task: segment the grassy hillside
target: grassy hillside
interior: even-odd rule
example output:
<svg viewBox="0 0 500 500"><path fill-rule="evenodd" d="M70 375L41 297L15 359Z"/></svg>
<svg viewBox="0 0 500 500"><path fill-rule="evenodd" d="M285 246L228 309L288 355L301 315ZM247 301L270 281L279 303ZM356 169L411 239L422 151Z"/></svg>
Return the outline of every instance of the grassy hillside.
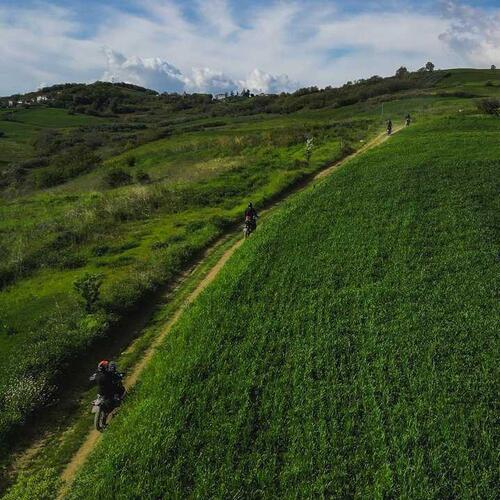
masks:
<svg viewBox="0 0 500 500"><path fill-rule="evenodd" d="M54 364L58 372L106 331L109 323L132 309L146 294L174 277L189 260L239 218L249 197L259 206L327 163L342 157L347 150L342 148L341 141L358 146L379 126L373 119L333 122L325 115L298 125L299 119L274 121L275 128L235 123L214 131L187 132L146 144L110 158L91 171L57 186L6 197L0 203L0 256L0 279L2 286L0 297L0 346L4 355L0 363L0 400L4 401L0 419L0 436L49 398L53 386ZM86 273L101 274L104 280L99 307L89 315L73 288L74 281ZM131 181L113 188L104 183L105 175L114 169L131 176ZM315 136L314 154L309 164L305 160L305 138L309 133ZM51 164L34 168L34 176L54 172ZM139 173L149 177L146 183L135 181Z"/></svg>
<svg viewBox="0 0 500 500"><path fill-rule="evenodd" d="M497 479L495 403L498 392L498 304L493 290L498 290L499 142L500 122L493 117L439 118L401 133L391 141L353 161L319 185L298 196L275 214L235 256L218 279L189 310L146 372L140 387L120 412L75 484L69 498L105 496L144 498L169 497L314 497L495 498Z"/></svg>
<svg viewBox="0 0 500 500"><path fill-rule="evenodd" d="M312 88L278 96L232 97L218 103L205 95L163 95L133 86L104 84L56 86L42 92L50 97L49 105L0 112L0 187L0 370L0 439L2 443L44 404L51 401L58 388L55 379L63 380L68 366L83 356L97 339L107 337L109 325L126 316L162 284L169 283L203 249L241 218L241 212L250 198L260 207L330 162L339 159L382 130L388 116L398 125L409 111L420 124L434 116L476 113L476 100L470 97L497 91L495 78L500 72L464 72L461 84L460 72L436 72L432 74L413 74L405 80L376 78L322 91ZM88 311L72 284L89 273L103 278L100 301ZM305 139L313 136L315 145L310 162L305 161ZM475 92L462 90L472 82ZM8 454L9 447L2 445L2 453Z"/></svg>

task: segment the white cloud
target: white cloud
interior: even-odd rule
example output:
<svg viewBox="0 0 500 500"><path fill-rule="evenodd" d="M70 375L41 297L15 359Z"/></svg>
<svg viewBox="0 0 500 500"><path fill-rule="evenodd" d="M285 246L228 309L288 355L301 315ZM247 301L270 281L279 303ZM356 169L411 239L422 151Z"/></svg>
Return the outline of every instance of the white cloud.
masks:
<svg viewBox="0 0 500 500"><path fill-rule="evenodd" d="M187 86L188 90L196 92L217 93L224 93L238 90L239 86L237 82L222 72L207 68L193 68L191 77L187 79Z"/></svg>
<svg viewBox="0 0 500 500"><path fill-rule="evenodd" d="M107 60L107 69L102 78L105 81L131 83L160 91L176 92L180 92L184 91L187 81L186 79L178 69L161 58L142 58L137 56L127 57L108 48L104 48L104 52Z"/></svg>
<svg viewBox="0 0 500 500"><path fill-rule="evenodd" d="M225 37L239 30L239 26L234 20L231 14L231 10L229 2L226 0L212 0L209 2L205 0L198 0L197 2L198 10L208 24L217 31L220 36Z"/></svg>
<svg viewBox="0 0 500 500"><path fill-rule="evenodd" d="M443 4L444 17L452 22L439 38L451 49L464 58L469 64L478 65L500 64L500 10L491 12L461 4L451 0L446 0Z"/></svg>
<svg viewBox="0 0 500 500"><path fill-rule="evenodd" d="M444 4L444 17L437 10L415 11L405 2L387 2L391 7L365 12L341 13L340 1L318 0L276 0L265 3L259 2L245 9L239 7L237 0L197 0L190 5L191 13L187 16L181 0L129 0L123 4L136 9L126 11L124 7L100 6L91 26L70 8L56 7L40 0L30 6L0 6L0 94L34 89L41 80L50 84L65 81L90 81L102 78L128 81L160 90L222 92L245 87L257 92L276 92L293 89L298 85L331 85L374 74L391 75L402 63L415 70L430 59L439 67L499 64L500 28L500 9L485 11L448 0ZM110 47L104 55L101 47Z"/></svg>
<svg viewBox="0 0 500 500"><path fill-rule="evenodd" d="M193 92L222 93L240 90L244 88L257 93L275 93L297 89L298 84L291 81L287 75L281 75L275 76L258 69L253 70L246 79L236 80L222 72L207 68L193 68L188 75L184 74L177 68L162 58L144 58L137 56L128 57L109 48L104 48L107 61L107 69L101 79L105 81L131 83L164 92L179 92L188 91Z"/></svg>
<svg viewBox="0 0 500 500"><path fill-rule="evenodd" d="M298 88L299 84L291 81L288 75L282 74L283 75L274 76L258 69L254 69L247 78L246 80L240 82L240 87L248 89L255 93L278 93L284 91L291 91Z"/></svg>

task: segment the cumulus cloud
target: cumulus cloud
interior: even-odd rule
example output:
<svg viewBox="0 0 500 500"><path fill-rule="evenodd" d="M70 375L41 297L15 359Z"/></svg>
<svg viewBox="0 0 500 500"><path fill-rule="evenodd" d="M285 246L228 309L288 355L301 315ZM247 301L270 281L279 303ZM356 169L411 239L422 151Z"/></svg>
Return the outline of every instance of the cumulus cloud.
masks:
<svg viewBox="0 0 500 500"><path fill-rule="evenodd" d="M222 72L204 67L206 68L193 68L191 76L187 78L187 88L191 91L198 92L213 93L213 94L237 91L239 87L238 83L230 77Z"/></svg>
<svg viewBox="0 0 500 500"><path fill-rule="evenodd" d="M144 58L137 56L126 56L109 48L104 48L107 64L107 68L102 77L103 81L131 83L163 92L181 92L185 91L211 93L216 94L247 89L256 93L276 93L293 90L298 87L298 83L292 82L288 76L283 74L275 76L258 69L253 70L246 79L234 79L223 72L208 68L192 68L188 74L184 74L176 67L160 57Z"/></svg>
<svg viewBox="0 0 500 500"><path fill-rule="evenodd" d="M104 51L107 61L107 68L102 78L105 81L131 83L163 92L180 92L184 91L187 81L179 69L166 61L158 57L148 58L142 58L137 56L127 57L109 48L105 48Z"/></svg>
<svg viewBox="0 0 500 500"><path fill-rule="evenodd" d="M451 49L460 55L471 64L476 65L496 64L500 62L500 11L488 12L484 10L455 2L451 0L443 1L443 9L444 17L451 21L447 30L438 37Z"/></svg>
<svg viewBox="0 0 500 500"><path fill-rule="evenodd" d="M246 88L255 93L278 93L284 91L291 91L297 89L299 85L297 82L292 82L289 77L285 74L274 76L258 69L254 69L247 78L246 80L240 82L241 87Z"/></svg>

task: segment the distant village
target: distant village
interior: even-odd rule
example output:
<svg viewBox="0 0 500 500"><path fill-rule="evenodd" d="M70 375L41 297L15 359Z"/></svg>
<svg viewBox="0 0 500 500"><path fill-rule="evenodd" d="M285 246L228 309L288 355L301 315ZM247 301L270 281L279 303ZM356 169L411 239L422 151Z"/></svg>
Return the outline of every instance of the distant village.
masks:
<svg viewBox="0 0 500 500"><path fill-rule="evenodd" d="M25 107L37 104L44 104L48 103L51 99L49 96L43 95L38 95L33 97L21 99L22 98L16 99L12 98L0 100L0 107L7 108Z"/></svg>

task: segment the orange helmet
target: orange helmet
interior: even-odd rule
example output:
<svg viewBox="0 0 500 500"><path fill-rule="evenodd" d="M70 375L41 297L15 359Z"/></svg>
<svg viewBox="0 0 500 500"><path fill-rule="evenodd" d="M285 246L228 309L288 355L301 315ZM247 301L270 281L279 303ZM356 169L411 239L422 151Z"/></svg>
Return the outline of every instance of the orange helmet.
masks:
<svg viewBox="0 0 500 500"><path fill-rule="evenodd" d="M109 363L109 361L107 360L103 360L98 363L98 371L106 371L108 367Z"/></svg>

